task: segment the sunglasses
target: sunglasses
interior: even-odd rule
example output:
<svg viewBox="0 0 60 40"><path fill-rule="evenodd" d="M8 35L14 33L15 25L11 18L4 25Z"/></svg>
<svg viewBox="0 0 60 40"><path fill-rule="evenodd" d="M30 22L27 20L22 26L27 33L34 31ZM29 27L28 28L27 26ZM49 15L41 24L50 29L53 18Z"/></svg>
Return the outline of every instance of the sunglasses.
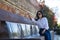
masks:
<svg viewBox="0 0 60 40"><path fill-rule="evenodd" d="M42 14L37 14L40 15Z"/></svg>

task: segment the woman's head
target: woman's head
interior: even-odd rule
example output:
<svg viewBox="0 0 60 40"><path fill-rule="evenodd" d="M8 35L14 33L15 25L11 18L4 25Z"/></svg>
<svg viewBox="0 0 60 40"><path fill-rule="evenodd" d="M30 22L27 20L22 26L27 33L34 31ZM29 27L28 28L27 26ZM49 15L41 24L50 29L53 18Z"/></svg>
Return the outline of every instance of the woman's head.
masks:
<svg viewBox="0 0 60 40"><path fill-rule="evenodd" d="M36 15L37 19L44 17L44 16L43 13L44 15L43 11L38 11Z"/></svg>

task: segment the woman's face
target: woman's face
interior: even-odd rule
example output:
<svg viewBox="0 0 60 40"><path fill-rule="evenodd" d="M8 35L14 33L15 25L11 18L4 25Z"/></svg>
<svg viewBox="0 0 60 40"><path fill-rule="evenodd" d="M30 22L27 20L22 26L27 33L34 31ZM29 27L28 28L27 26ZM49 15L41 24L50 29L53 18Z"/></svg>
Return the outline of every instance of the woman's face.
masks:
<svg viewBox="0 0 60 40"><path fill-rule="evenodd" d="M42 18L42 13L38 12L39 19L40 18Z"/></svg>

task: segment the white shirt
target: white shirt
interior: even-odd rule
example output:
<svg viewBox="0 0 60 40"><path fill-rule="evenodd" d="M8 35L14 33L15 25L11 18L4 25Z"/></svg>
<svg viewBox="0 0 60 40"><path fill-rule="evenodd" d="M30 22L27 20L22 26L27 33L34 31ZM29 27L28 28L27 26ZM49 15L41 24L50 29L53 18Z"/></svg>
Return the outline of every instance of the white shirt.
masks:
<svg viewBox="0 0 60 40"><path fill-rule="evenodd" d="M38 21L35 21L32 17L32 22L36 24L37 24L38 28L45 28L47 31L49 28L48 21L46 17L41 18L43 19L38 19Z"/></svg>

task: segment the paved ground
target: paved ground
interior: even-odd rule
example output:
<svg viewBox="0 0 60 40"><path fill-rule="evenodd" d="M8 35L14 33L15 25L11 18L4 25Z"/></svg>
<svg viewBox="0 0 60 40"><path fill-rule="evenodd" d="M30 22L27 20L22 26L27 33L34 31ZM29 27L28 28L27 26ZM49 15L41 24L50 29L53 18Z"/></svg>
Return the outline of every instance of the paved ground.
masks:
<svg viewBox="0 0 60 40"><path fill-rule="evenodd" d="M60 40L60 35L54 35L54 40Z"/></svg>

